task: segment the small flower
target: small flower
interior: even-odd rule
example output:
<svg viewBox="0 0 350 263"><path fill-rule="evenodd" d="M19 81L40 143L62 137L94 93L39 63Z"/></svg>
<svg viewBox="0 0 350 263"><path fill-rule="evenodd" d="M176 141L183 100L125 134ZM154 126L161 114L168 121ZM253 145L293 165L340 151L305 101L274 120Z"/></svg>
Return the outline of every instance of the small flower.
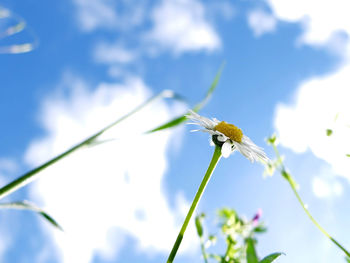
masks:
<svg viewBox="0 0 350 263"><path fill-rule="evenodd" d="M260 217L261 219L262 213L262 209L258 209L257 213L255 215L252 220L252 223L255 228L258 224L259 222Z"/></svg>
<svg viewBox="0 0 350 263"><path fill-rule="evenodd" d="M204 129L193 130L196 131L202 131L207 132L212 135L212 141L217 145L221 147L221 152L223 157L227 158L232 153L237 150L248 159L252 162L257 161L261 161L266 164L269 160L262 148L259 147L252 142L248 137L244 135L241 129L232 124L227 123L223 121L220 121L215 118L211 119L201 116L193 111L190 110L186 118L188 118L195 122L190 124L201 125Z"/></svg>

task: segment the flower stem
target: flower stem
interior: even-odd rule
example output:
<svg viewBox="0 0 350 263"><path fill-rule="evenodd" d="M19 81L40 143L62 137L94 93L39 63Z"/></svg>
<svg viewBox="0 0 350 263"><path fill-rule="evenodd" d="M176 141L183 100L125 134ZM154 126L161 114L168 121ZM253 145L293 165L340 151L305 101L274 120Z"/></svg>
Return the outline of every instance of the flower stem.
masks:
<svg viewBox="0 0 350 263"><path fill-rule="evenodd" d="M337 246L348 256L346 257L350 257L350 252L348 251L338 242L323 228L321 226L314 218L311 214L307 208L306 204L303 202L297 190L297 185L294 179L286 170L283 163L281 165L281 173L283 177L287 180L292 189L295 196L305 212L309 218L319 230ZM272 144L273 147L277 157L278 158L280 159L281 157L277 148L275 144Z"/></svg>
<svg viewBox="0 0 350 263"><path fill-rule="evenodd" d="M125 115L104 128L78 144L69 149L63 153L55 157L43 164L33 169L1 188L0 189L0 199L1 199L13 192L19 189L28 184L37 178L38 173L48 167L79 149L93 142L95 139L108 130L124 120L137 112L155 100L164 97L169 97L169 91L166 90L150 98L146 101Z"/></svg>
<svg viewBox="0 0 350 263"><path fill-rule="evenodd" d="M284 176L290 185L294 193L303 209L310 219L321 232L327 237L336 245L349 257L350 257L350 253L338 242L323 228L321 226L313 217L302 200L295 187L295 183L291 175L287 174L289 176ZM283 171L281 171L285 173L287 172Z"/></svg>
<svg viewBox="0 0 350 263"><path fill-rule="evenodd" d="M200 243L201 251L204 261L204 263L208 263L208 257L205 249L205 245L202 237L200 237Z"/></svg>
<svg viewBox="0 0 350 263"><path fill-rule="evenodd" d="M200 199L211 176L221 156L221 147L215 146L215 148L211 161L202 181L193 200L193 201L182 226L175 242L169 256L167 260L167 263L172 263L175 257L179 247L181 243L185 232L192 215L197 206Z"/></svg>

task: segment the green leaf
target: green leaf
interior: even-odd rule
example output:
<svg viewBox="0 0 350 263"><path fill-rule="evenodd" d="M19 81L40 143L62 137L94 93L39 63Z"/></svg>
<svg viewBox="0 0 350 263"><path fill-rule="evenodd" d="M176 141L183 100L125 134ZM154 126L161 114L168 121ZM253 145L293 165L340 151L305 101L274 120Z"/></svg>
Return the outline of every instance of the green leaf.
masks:
<svg viewBox="0 0 350 263"><path fill-rule="evenodd" d="M196 216L195 219L195 224L197 231L198 236L201 237L203 236L203 231L202 220L203 220L205 216L204 213L200 213L202 214Z"/></svg>
<svg viewBox="0 0 350 263"><path fill-rule="evenodd" d="M274 145L276 142L277 138L276 134L271 135L268 139L267 137L266 141L267 143L271 145Z"/></svg>
<svg viewBox="0 0 350 263"><path fill-rule="evenodd" d="M146 132L147 133L151 133L165 129L174 127L186 121L187 117L186 119L185 115L182 115L166 123L155 128L151 130Z"/></svg>
<svg viewBox="0 0 350 263"><path fill-rule="evenodd" d="M224 259L224 258L218 255L214 254L208 254L208 257L211 258L212 258L218 261L219 262L225 262L223 261Z"/></svg>
<svg viewBox="0 0 350 263"><path fill-rule="evenodd" d="M62 227L49 215L44 211L33 204L27 201L21 201L17 202L5 203L0 204L0 209L10 209L25 210L29 210L35 212L36 212L44 218L51 224L55 227L63 231Z"/></svg>
<svg viewBox="0 0 350 263"><path fill-rule="evenodd" d="M329 136L331 136L333 132L331 129L327 129L326 131L326 135Z"/></svg>
<svg viewBox="0 0 350 263"><path fill-rule="evenodd" d="M246 251L246 255L247 263L258 263L259 261L256 253L255 246L255 240L251 238L247 238L246 241L247 247Z"/></svg>
<svg viewBox="0 0 350 263"><path fill-rule="evenodd" d="M345 258L345 259L347 263L350 263L350 258L348 257Z"/></svg>
<svg viewBox="0 0 350 263"><path fill-rule="evenodd" d="M299 187L299 186L294 179L286 170L282 170L281 173L281 174L290 184L294 189L298 189Z"/></svg>
<svg viewBox="0 0 350 263"><path fill-rule="evenodd" d="M260 226L255 227L253 230L254 232L259 233L263 233L267 231L267 228L263 226L260 225Z"/></svg>
<svg viewBox="0 0 350 263"><path fill-rule="evenodd" d="M260 261L258 262L261 263L270 263L274 261L276 259L284 253L282 253L276 252L278 253L273 253L265 257Z"/></svg>
<svg viewBox="0 0 350 263"><path fill-rule="evenodd" d="M194 106L192 109L195 112L197 112L205 106L207 102L208 102L216 88L220 78L225 63L223 63L220 67L214 79L203 100ZM170 128L177 126L182 123L186 121L187 119L185 116L188 112L184 114L175 118L170 121L155 128L144 133L148 134L151 133Z"/></svg>
<svg viewBox="0 0 350 263"><path fill-rule="evenodd" d="M350 154L346 154L347 157L350 157Z"/></svg>

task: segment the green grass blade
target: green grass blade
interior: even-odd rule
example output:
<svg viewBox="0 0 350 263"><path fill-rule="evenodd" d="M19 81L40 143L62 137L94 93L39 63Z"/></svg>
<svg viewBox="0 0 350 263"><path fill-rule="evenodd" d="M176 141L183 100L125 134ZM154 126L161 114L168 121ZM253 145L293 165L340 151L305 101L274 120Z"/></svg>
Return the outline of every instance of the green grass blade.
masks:
<svg viewBox="0 0 350 263"><path fill-rule="evenodd" d="M225 66L225 62L223 62L218 71L205 97L202 101L195 105L193 109L191 109L195 112L197 112L203 108L207 103L210 99L217 86L218 83L221 77L222 72Z"/></svg>
<svg viewBox="0 0 350 263"><path fill-rule="evenodd" d="M159 126L156 128L146 132L147 133L151 133L162 130L169 128L175 127L176 126L186 121L187 118L183 115L182 115L160 126Z"/></svg>
<svg viewBox="0 0 350 263"><path fill-rule="evenodd" d="M205 106L211 97L216 88L221 76L221 74L224 68L225 64L226 63L222 63L214 79L203 100L197 104L191 109L196 112L197 112ZM170 121L155 128L146 132L146 134L147 134L151 133L170 128L177 126L186 121L186 117L185 116L188 112L182 115L175 118Z"/></svg>
<svg viewBox="0 0 350 263"><path fill-rule="evenodd" d="M165 90L150 98L146 101L122 117L112 123L91 136L59 155L55 157L43 164L26 173L20 177L11 182L0 189L0 199L1 199L13 192L23 187L29 183L36 179L40 171L41 171L62 159L68 156L72 153L81 148L85 146L91 145L97 138L105 132L118 124L128 118L142 109L146 106L155 101L162 98L170 98L181 99L181 97L175 93L169 90Z"/></svg>
<svg viewBox="0 0 350 263"><path fill-rule="evenodd" d="M260 261L258 262L261 263L270 263L274 261L276 259L284 253L282 253L276 252L278 253L273 253L265 257Z"/></svg>
<svg viewBox="0 0 350 263"><path fill-rule="evenodd" d="M0 37L2 38L8 36L10 36L20 32L24 30L26 26L26 23L23 21L21 21L16 24L7 28L5 31L1 32L0 33Z"/></svg>
<svg viewBox="0 0 350 263"><path fill-rule="evenodd" d="M0 53L3 54L13 54L26 53L32 51L34 48L34 44L30 43L26 43L24 44L17 44L9 46L6 46L0 47Z"/></svg>
<svg viewBox="0 0 350 263"><path fill-rule="evenodd" d="M9 45L0 46L0 54L16 54L29 52L31 51L37 46L38 42L37 38L33 32L26 26L26 23L24 19L17 15L11 12L10 10L0 7L0 19L11 19L15 21L14 25L9 25L7 28L2 31L0 31L0 39L8 37L21 32L26 29L29 34L33 36L33 40L28 42Z"/></svg>
<svg viewBox="0 0 350 263"><path fill-rule="evenodd" d="M27 201L21 201L17 202L5 203L0 204L0 209L10 209L25 210L29 210L37 213L43 217L45 219L52 225L62 231L63 231L62 227L58 224L56 220L54 220L51 216L41 209L36 206L32 204Z"/></svg>

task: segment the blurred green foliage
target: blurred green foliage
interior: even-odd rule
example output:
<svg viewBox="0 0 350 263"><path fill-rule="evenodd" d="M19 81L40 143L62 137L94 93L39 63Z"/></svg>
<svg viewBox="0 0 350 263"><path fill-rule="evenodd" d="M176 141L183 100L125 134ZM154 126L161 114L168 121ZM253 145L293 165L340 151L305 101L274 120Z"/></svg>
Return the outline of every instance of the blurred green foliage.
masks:
<svg viewBox="0 0 350 263"><path fill-rule="evenodd" d="M218 218L220 231L218 235L209 234L207 238L205 238L204 229L203 225L205 217L204 213L199 214L195 219L195 223L198 235L200 239L201 249L204 261L207 263L210 261L222 263L267 263L272 262L283 253L273 253L260 260L256 251L257 240L255 236L262 233L266 232L266 228L263 223L259 221L261 214L260 210L252 219L248 220L240 217L234 209L227 208L223 208L218 211ZM207 249L212 250L220 239L224 241L226 246L226 249L220 253L207 252Z"/></svg>

